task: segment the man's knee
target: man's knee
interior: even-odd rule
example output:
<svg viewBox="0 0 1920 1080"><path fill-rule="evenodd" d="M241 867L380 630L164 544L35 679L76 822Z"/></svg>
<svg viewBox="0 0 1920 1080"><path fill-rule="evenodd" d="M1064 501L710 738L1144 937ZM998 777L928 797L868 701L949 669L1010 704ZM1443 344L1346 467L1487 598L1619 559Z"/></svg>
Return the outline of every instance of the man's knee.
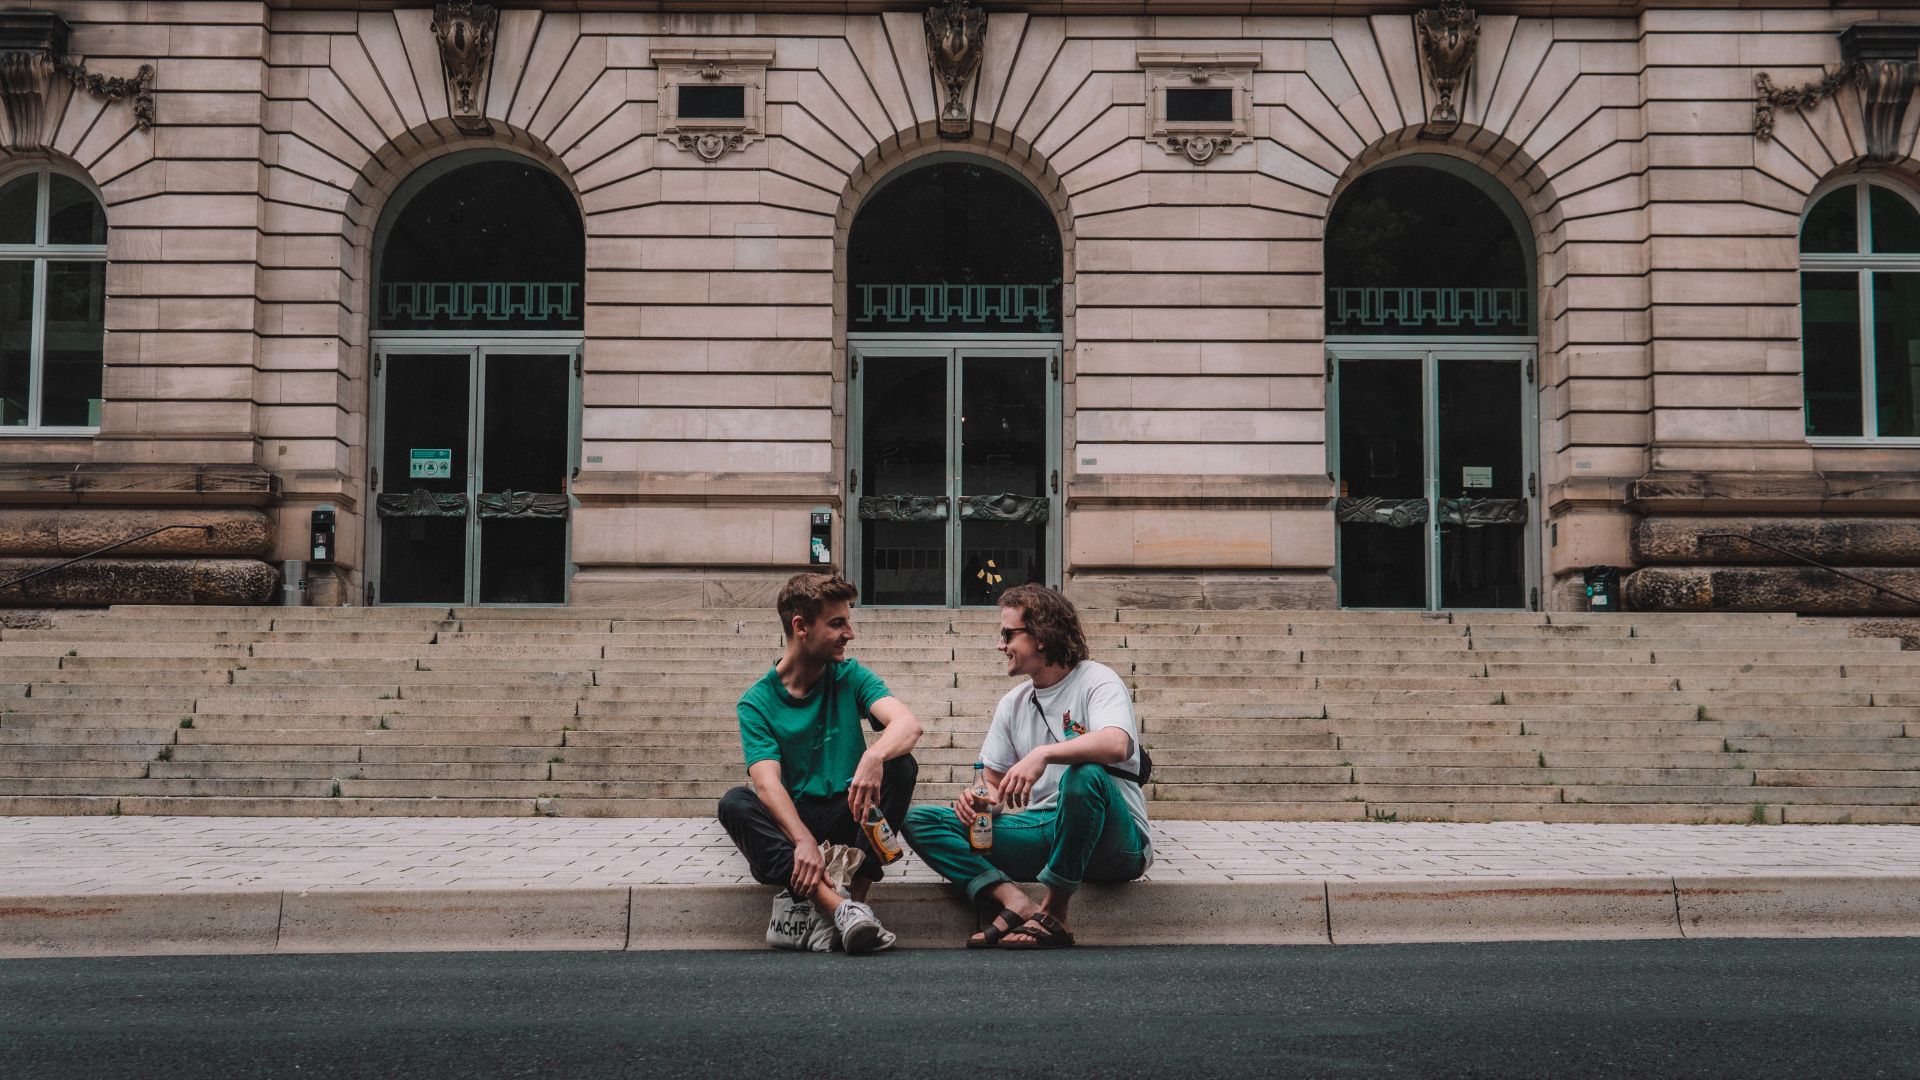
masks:
<svg viewBox="0 0 1920 1080"><path fill-rule="evenodd" d="M718 802L717 811L718 819L723 823L738 821L760 809L762 805L750 786L738 786L726 792Z"/></svg>
<svg viewBox="0 0 1920 1080"><path fill-rule="evenodd" d="M883 787L891 788L902 784L911 786L917 782L918 764L911 754L904 754L883 763Z"/></svg>
<svg viewBox="0 0 1920 1080"><path fill-rule="evenodd" d="M1060 799L1073 800L1104 796L1106 787L1112 780L1101 765L1088 763L1070 765L1065 771L1059 785Z"/></svg>
<svg viewBox="0 0 1920 1080"><path fill-rule="evenodd" d="M903 831L909 843L917 845L925 838L958 822L957 816L950 807L934 805L920 805L910 808L904 820Z"/></svg>

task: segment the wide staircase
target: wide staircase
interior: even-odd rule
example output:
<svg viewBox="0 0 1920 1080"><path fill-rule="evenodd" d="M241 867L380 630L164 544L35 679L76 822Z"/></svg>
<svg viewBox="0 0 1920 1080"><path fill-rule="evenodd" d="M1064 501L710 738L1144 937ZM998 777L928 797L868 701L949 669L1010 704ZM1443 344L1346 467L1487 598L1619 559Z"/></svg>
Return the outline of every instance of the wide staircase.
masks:
<svg viewBox="0 0 1920 1080"><path fill-rule="evenodd" d="M1852 637L1848 622L1779 615L1699 615L1106 610L1085 610L1094 655L1127 678L1155 764L1151 812L1160 819L1531 820L1589 822L1920 822L1920 657L1890 638ZM722 791L743 780L733 701L778 655L777 619L762 610L631 611L413 608L327 609L129 607L54 615L51 627L0 630L0 815L71 814L708 816ZM921 798L940 799L967 775L995 702L1010 687L994 645L995 611L862 608L854 649L923 720Z"/></svg>

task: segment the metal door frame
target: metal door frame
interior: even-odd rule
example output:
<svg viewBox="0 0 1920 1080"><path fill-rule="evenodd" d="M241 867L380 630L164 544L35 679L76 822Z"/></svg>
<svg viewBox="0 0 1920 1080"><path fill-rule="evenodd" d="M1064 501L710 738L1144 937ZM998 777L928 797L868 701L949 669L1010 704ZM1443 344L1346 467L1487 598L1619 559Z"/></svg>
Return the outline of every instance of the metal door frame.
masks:
<svg viewBox="0 0 1920 1080"><path fill-rule="evenodd" d="M1537 338L1467 336L1442 338L1430 337L1328 338L1327 449L1328 471L1337 492L1340 475L1340 432L1339 386L1342 359L1421 359L1424 487L1428 506L1426 557L1426 611L1443 611L1441 592L1441 531L1438 519L1439 459L1438 386L1439 364L1452 360L1490 360L1510 362L1520 365L1522 464L1530 476L1526 489L1529 522L1523 540L1528 610L1539 610L1539 590L1542 576L1540 466L1538 444L1538 396L1535 375ZM1343 580L1337 521L1333 573L1337 597Z"/></svg>
<svg viewBox="0 0 1920 1080"><path fill-rule="evenodd" d="M864 558L864 530L857 509L862 492L852 480L864 457L864 411L861 376L871 359L944 356L947 366L946 470L948 510L947 518L945 608L960 608L959 566L962 540L960 507L961 459L960 407L965 357L1039 358L1044 363L1046 432L1044 470L1049 474L1047 542L1046 580L1057 586L1062 579L1063 500L1059 491L1063 445L1061 339L1056 335L969 334L850 335L848 341L849 375L847 381L847 493L843 515L845 526L845 572L857 583Z"/></svg>
<svg viewBox="0 0 1920 1080"><path fill-rule="evenodd" d="M416 607L479 606L481 537L477 498L482 461L485 409L484 358L490 354L564 356L568 365L567 440L564 487L570 503L563 553L563 597L558 603L496 605L512 607L567 607L571 599L571 581L578 568L572 561L573 524L580 504L570 485L581 465L583 335L579 334L516 334L477 335L439 332L401 332L375 335L368 350L374 370L370 385L369 425L364 483L364 595L373 597L368 606ZM467 353L469 372L467 474L466 571L461 602L387 603L379 599L377 586L381 580L381 522L377 510L378 487L372 483L373 473L384 459L386 412L386 358L395 355L455 355Z"/></svg>

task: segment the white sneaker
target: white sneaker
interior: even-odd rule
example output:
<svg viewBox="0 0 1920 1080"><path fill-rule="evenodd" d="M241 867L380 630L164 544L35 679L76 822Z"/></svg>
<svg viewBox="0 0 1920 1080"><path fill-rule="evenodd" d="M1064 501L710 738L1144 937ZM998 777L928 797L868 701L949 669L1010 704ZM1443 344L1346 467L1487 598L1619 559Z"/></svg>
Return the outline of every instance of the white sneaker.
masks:
<svg viewBox="0 0 1920 1080"><path fill-rule="evenodd" d="M851 956L888 949L895 943L896 936L881 925L869 905L856 901L848 900L841 903L834 913L834 923L840 934L845 952Z"/></svg>

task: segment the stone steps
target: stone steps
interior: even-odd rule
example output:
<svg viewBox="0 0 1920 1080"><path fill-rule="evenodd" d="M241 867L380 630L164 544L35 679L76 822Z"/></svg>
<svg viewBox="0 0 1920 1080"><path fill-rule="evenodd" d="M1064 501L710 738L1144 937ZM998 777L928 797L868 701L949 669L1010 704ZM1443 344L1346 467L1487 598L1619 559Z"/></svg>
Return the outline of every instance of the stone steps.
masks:
<svg viewBox="0 0 1920 1080"><path fill-rule="evenodd" d="M1470 820L1747 820L1758 803L1766 820L1904 820L1920 802L1920 660L1889 639L1850 638L1845 624L1783 616L1612 616L1485 613L1122 611L1087 612L1095 654L1128 677L1158 769L1150 794L1158 817L1374 818L1454 815ZM761 611L650 612L578 610L134 608L61 614L52 629L0 633L0 813L527 814L710 814L717 794L742 780L732 702L778 655L775 620ZM924 796L965 779L993 706L1009 686L992 643L997 612L862 609L855 649L927 723L919 755Z"/></svg>

